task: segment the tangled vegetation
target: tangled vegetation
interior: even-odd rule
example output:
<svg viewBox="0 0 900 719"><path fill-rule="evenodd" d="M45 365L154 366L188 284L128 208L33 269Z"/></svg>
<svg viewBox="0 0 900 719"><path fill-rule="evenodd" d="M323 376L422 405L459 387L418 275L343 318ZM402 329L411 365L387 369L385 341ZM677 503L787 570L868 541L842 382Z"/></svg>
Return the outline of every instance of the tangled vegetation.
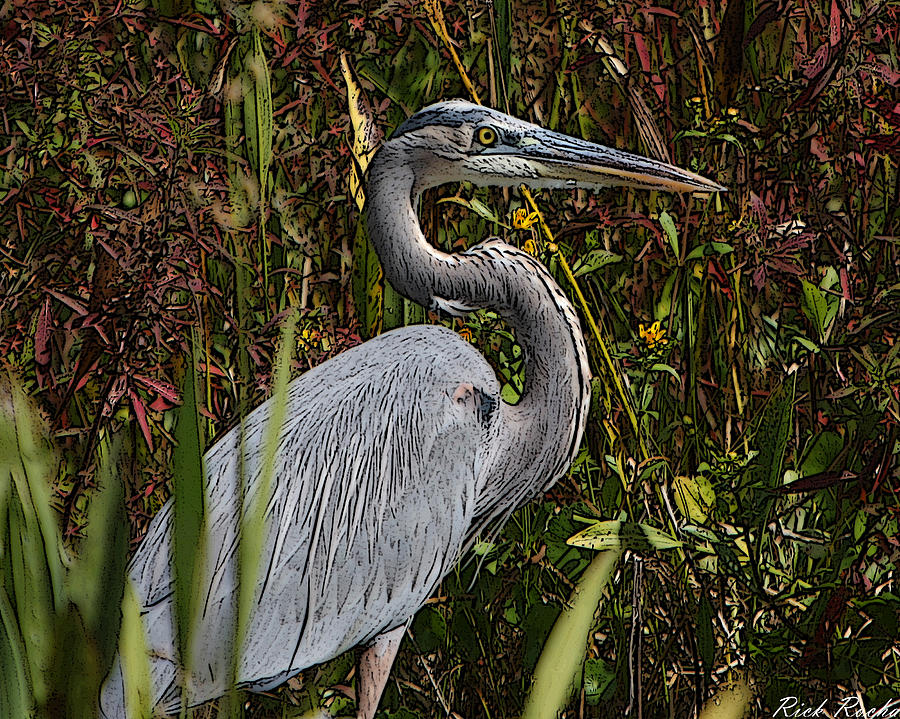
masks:
<svg viewBox="0 0 900 719"><path fill-rule="evenodd" d="M413 322L445 322L386 288L364 232L350 179L365 162L359 132L372 144L421 106L448 97L469 97L562 132L674 162L725 184L729 191L707 200L628 190L546 194L536 199L547 226L519 192L444 186L427 194L420 213L430 238L449 251L496 235L542 258L582 311L595 379L587 438L574 468L551 492L520 511L496 541L479 545L411 624L382 704L382 718L519 716L548 634L598 549L624 547L584 647L572 646L582 668L566 717L690 717L729 682L749 682L754 715L769 716L786 696L811 705L857 696L870 709L900 698L900 168L900 4L895 0L731 0L727 2L507 0L453 2L273 0L72 0L63 4L8 0L0 5L0 357L46 417L34 426L23 396L4 384L0 478L0 704L50 716L91 696L108 666L118 626L126 524L133 549L153 515L178 486L176 440L190 421L207 446L271 390L281 327L296 312L292 371L297 374L382 331ZM336 714L352 712L352 657L342 657L266 696L200 709L197 716L297 717L320 703ZM491 312L451 323L485 353L513 402L521 389L522 361L514 338ZM192 365L197 373L196 413L179 410ZM74 661L86 667L86 690L68 677ZM350 104L344 78L356 78L361 95ZM372 120L353 126L351 106ZM60 454L32 440L51 437Z"/></svg>

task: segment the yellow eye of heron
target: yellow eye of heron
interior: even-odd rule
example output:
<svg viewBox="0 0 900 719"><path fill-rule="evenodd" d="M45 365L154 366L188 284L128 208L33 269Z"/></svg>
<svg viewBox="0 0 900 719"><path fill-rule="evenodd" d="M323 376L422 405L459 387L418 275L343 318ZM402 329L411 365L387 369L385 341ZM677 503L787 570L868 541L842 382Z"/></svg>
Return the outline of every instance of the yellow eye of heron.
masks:
<svg viewBox="0 0 900 719"><path fill-rule="evenodd" d="M496 144L498 139L496 131L492 128L488 127L483 127L478 129L476 137L479 143L487 147L490 147Z"/></svg>

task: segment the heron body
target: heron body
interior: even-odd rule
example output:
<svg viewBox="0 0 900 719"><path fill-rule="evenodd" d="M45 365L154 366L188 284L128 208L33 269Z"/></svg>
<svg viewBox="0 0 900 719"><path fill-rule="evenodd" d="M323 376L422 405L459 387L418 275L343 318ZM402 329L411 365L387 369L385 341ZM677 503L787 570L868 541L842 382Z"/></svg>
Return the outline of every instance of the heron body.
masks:
<svg viewBox="0 0 900 719"><path fill-rule="evenodd" d="M173 507L171 501L156 515L128 570L141 604L151 657L153 701L157 711L175 712L184 698L190 706L224 695L232 678L245 690L266 690L357 645L373 645L359 680L360 718L372 718L404 626L458 560L461 552L482 529L500 526L516 508L547 489L566 472L578 450L587 417L590 389L586 348L575 311L547 270L534 257L496 239L457 254L443 253L426 242L416 217L416 199L425 188L464 179L478 184L565 187L622 184L689 191L720 189L714 183L677 168L550 132L487 108L453 100L426 108L406 121L372 159L368 175L366 212L370 236L388 279L400 293L426 306L458 314L481 308L496 311L514 332L525 358L525 383L521 400L515 406L502 401L496 375L483 357L461 337L441 326L406 327L385 333L312 369L289 384L272 480L265 497L260 495L262 450L273 400L263 403L207 452L207 535L198 624L192 628L192 674L179 678L170 546ZM264 504L265 534L253 609L241 647L233 647L242 472L250 506ZM118 660L102 692L101 709L107 717L124 717L123 678Z"/></svg>

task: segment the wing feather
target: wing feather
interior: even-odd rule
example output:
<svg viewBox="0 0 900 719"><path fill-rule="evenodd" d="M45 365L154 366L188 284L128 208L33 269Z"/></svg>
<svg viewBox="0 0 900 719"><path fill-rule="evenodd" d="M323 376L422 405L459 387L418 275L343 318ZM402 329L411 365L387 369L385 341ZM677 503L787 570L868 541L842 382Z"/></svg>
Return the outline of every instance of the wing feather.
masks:
<svg viewBox="0 0 900 719"><path fill-rule="evenodd" d="M248 479L247 502L265 502L265 540L254 613L241 656L239 683L250 688L268 688L307 666L315 665L410 618L456 561L474 517L477 485L486 468L486 446L491 431L480 413L452 399L460 383L474 384L485 395L499 400L499 386L487 362L467 343L444 327L411 327L387 333L308 372L289 385L285 421L280 433L271 497L259 497L260 453L272 405L262 404L207 453L208 521L204 616L194 632L195 652L205 670L193 678L197 700L221 694L228 674L229 636L237 587L239 451L244 448L243 469ZM129 570L145 606L171 601L170 535L171 505L167 504L155 519ZM159 631L160 640L171 643L173 631ZM172 647L151 647L172 657Z"/></svg>

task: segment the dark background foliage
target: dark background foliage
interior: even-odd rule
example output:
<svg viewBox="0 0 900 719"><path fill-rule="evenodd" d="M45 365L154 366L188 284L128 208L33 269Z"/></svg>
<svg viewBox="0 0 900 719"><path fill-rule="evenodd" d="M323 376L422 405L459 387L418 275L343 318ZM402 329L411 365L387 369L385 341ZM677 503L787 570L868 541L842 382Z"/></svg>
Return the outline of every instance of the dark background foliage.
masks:
<svg viewBox="0 0 900 719"><path fill-rule="evenodd" d="M620 396L598 379L585 448L572 471L551 493L519 513L500 538L449 578L412 626L384 701L385 716L514 716L520 711L543 641L593 553L566 545L585 517L630 519L679 535L684 550L628 552L596 618L581 684L568 716L688 716L722 683L747 674L756 691L755 707L770 710L786 695L820 699L858 693L873 707L900 693L897 578L900 481L896 459L900 432L900 227L899 3L846 0L757 0L570 3L498 0L446 4L447 31L483 102L560 131L675 162L728 185L729 192L706 201L621 190L544 197L540 203L626 381L636 426ZM280 324L292 307L299 311L295 372L300 372L381 330L416 321L440 321L383 287L349 189L353 136L339 54L354 68L377 127L386 132L426 103L467 93L426 8L405 0L247 3L207 0L29 2L4 0L0 19L0 355L19 370L49 417L64 460L53 497L67 538L82 536L100 439L119 435L131 468L122 475L134 541L171 491L172 428L192 328L200 337L201 415L210 442L267 392ZM511 212L524 204L516 193L447 187L428 195L421 214L432 238L448 250L498 234L537 253L571 290L538 229L512 227ZM250 703L250 716L276 716L319 695L341 709L349 667L346 657ZM516 398L522 367L513 339L489 312L460 324L505 380L507 398ZM606 379L597 338L590 338L594 371Z"/></svg>

